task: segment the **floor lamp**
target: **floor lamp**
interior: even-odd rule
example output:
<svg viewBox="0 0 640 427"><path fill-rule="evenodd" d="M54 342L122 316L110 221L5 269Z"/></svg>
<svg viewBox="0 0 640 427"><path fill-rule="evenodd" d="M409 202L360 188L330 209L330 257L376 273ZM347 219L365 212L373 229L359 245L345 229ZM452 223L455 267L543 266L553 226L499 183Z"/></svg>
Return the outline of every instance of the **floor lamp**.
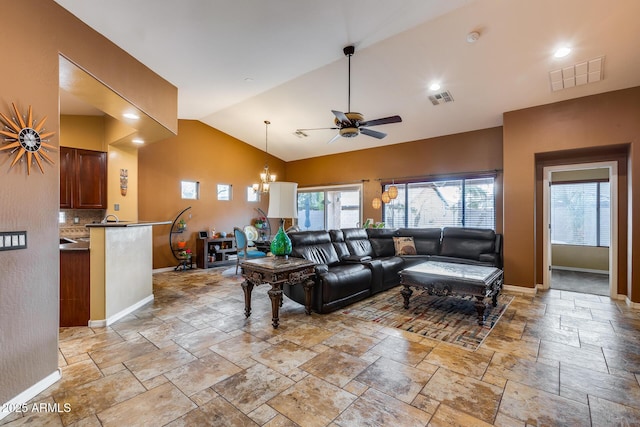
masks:
<svg viewBox="0 0 640 427"><path fill-rule="evenodd" d="M269 187L269 199L268 218L280 218L280 226L277 233L272 240L270 248L272 254L276 256L288 256L292 251L292 246L291 241L284 230L284 218L297 218L297 183L287 182L272 182Z"/></svg>

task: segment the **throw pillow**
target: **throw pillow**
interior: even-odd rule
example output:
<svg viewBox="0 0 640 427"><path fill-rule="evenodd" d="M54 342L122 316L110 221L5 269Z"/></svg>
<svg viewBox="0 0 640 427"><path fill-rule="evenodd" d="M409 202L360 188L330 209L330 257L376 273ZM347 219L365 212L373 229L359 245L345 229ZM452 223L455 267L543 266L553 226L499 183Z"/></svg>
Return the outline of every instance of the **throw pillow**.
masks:
<svg viewBox="0 0 640 427"><path fill-rule="evenodd" d="M414 242L413 237L393 237L394 244L395 248L395 256L404 255L415 255L417 254Z"/></svg>

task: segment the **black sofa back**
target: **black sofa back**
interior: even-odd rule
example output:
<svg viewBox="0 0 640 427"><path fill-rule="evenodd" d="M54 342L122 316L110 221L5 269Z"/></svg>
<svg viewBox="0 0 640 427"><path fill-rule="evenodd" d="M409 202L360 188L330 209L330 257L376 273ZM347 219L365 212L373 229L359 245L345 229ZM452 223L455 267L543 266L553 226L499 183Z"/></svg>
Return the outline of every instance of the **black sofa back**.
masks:
<svg viewBox="0 0 640 427"><path fill-rule="evenodd" d="M331 240L330 235L327 231L308 231L304 232L297 232L287 233L292 242L292 251L291 256L307 259L313 261L317 264L325 264L331 266L339 263L340 259Z"/></svg>

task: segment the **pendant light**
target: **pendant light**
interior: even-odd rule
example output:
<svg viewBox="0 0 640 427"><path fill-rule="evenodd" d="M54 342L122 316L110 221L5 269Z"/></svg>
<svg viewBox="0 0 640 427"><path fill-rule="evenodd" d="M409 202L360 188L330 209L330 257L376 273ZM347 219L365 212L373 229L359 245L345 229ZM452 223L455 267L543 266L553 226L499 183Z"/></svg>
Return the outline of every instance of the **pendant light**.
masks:
<svg viewBox="0 0 640 427"><path fill-rule="evenodd" d="M265 193L269 193L269 187L270 183L276 181L276 175L271 173L270 172L267 161L265 159L265 165L263 170L260 174L260 183L254 183L252 186L254 192ZM265 119L265 157L268 156L268 126L271 122Z"/></svg>

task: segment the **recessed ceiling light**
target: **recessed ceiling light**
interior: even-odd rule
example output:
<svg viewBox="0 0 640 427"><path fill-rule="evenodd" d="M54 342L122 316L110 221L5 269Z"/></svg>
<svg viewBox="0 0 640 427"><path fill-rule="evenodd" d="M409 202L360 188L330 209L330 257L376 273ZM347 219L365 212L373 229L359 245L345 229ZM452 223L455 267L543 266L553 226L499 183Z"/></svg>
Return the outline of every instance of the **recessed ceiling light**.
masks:
<svg viewBox="0 0 640 427"><path fill-rule="evenodd" d="M123 116L124 117L128 119L137 120L140 118L137 114L133 113L124 113Z"/></svg>
<svg viewBox="0 0 640 427"><path fill-rule="evenodd" d="M439 83L435 82L429 86L429 90L434 91L440 90L441 86Z"/></svg>
<svg viewBox="0 0 640 427"><path fill-rule="evenodd" d="M136 144L144 144L144 140L139 138L135 138L131 140L133 141L132 142Z"/></svg>
<svg viewBox="0 0 640 427"><path fill-rule="evenodd" d="M565 46L558 48L554 53L554 57L557 58L562 58L567 56L571 52L571 48L567 46Z"/></svg>

